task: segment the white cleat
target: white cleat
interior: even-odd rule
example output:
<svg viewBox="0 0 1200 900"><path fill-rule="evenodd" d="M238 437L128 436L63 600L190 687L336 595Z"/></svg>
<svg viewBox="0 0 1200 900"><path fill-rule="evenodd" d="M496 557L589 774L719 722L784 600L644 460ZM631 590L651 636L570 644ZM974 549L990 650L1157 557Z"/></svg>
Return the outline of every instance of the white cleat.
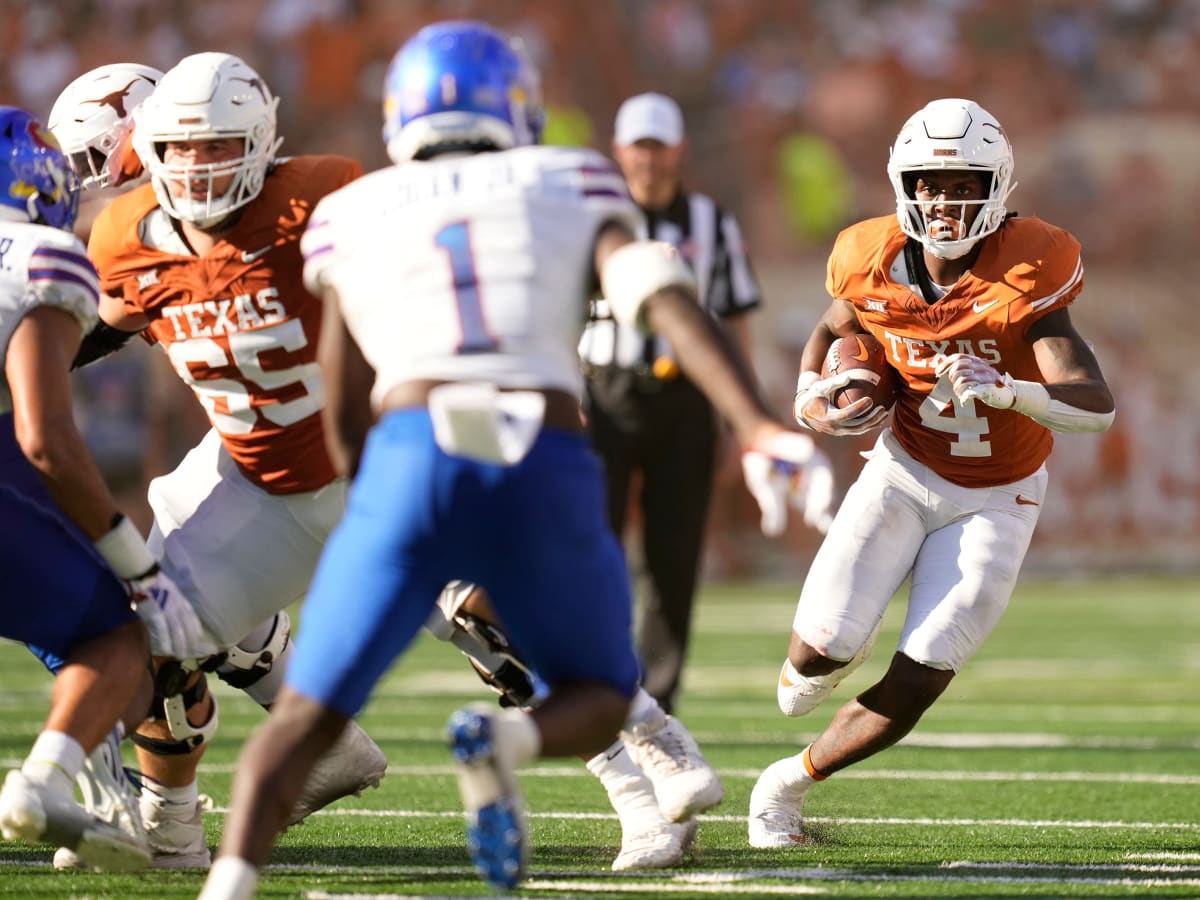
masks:
<svg viewBox="0 0 1200 900"><path fill-rule="evenodd" d="M131 871L145 867L150 861L150 852L145 842L136 840L121 830L91 815L66 792L60 793L48 785L31 781L18 769L8 773L0 794L0 832L7 840L22 840L30 843L45 842L71 849L87 867L110 872Z"/></svg>
<svg viewBox="0 0 1200 900"><path fill-rule="evenodd" d="M716 772L703 756L696 741L678 719L665 714L660 721L642 723L622 732L627 752L652 782L660 809L669 822L684 822L716 806L723 798L723 787Z"/></svg>
<svg viewBox="0 0 1200 900"><path fill-rule="evenodd" d="M211 854L206 842L201 816L202 804L199 800L188 803L165 801L152 795L152 788L144 786L140 805L144 827L153 853L151 868L207 868L211 863Z"/></svg>
<svg viewBox="0 0 1200 900"><path fill-rule="evenodd" d="M349 796L360 796L362 791L370 787L377 787L386 773L388 763L386 757L378 746L355 721L350 721L337 741L317 762L306 781L303 790L286 823L288 827L301 823L306 817L339 799Z"/></svg>
<svg viewBox="0 0 1200 900"><path fill-rule="evenodd" d="M666 822L654 824L642 832L623 829L621 851L610 867L614 871L650 870L675 867L681 863L685 852L695 840L698 825L694 818L680 824Z"/></svg>
<svg viewBox="0 0 1200 900"><path fill-rule="evenodd" d="M804 834L802 810L805 795L810 784L795 786L789 784L782 776L783 771L793 766L793 757L773 763L759 777L751 793L748 822L749 846L762 849L773 849L800 846L810 843Z"/></svg>
<svg viewBox="0 0 1200 900"><path fill-rule="evenodd" d="M96 818L123 831L140 844L148 846L145 830L142 824L138 798L134 790L134 785L124 766L120 750L120 733L114 729L89 755L76 780L82 796L85 809ZM59 847L53 858L54 867L60 869L88 868L87 864L70 847Z"/></svg>

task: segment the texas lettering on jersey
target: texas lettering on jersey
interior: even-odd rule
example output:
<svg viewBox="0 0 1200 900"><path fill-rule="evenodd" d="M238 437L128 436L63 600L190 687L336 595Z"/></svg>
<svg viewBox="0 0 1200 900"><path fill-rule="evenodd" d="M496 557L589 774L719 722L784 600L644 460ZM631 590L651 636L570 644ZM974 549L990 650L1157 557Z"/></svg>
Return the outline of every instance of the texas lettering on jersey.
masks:
<svg viewBox="0 0 1200 900"><path fill-rule="evenodd" d="M127 311L149 317L146 336L164 349L178 374L193 390L230 455L248 479L271 493L284 494L315 490L329 483L336 474L325 448L320 412L324 401L322 380L316 358L321 317L320 302L303 287L300 238L319 199L362 174L358 162L331 155L282 160L267 177L261 194L246 207L235 229L204 256L180 255L146 245L139 227L157 205L152 186L146 185L120 197L101 213L93 227L89 252L100 273L102 291L123 301Z"/></svg>
<svg viewBox="0 0 1200 900"><path fill-rule="evenodd" d="M986 239L974 266L938 303L930 304L893 278L890 271L907 241L893 215L860 222L840 234L829 261L827 289L832 297L852 304L862 328L880 340L903 380L891 424L897 438L909 453L949 481L973 488L1009 483L1036 472L1051 451L1053 435L1024 414L956 400L947 378L937 379L935 372L944 357L957 353L975 355L1018 380L1042 381L1027 332L1031 324L1050 312L1070 305L1082 289L1083 275L1079 243L1068 233L1035 218L1012 218Z"/></svg>

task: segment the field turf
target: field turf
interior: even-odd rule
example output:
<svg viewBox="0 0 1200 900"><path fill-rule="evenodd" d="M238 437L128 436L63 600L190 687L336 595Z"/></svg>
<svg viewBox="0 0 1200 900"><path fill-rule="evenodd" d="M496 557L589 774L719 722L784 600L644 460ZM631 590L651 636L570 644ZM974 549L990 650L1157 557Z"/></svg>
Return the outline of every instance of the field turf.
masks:
<svg viewBox="0 0 1200 900"><path fill-rule="evenodd" d="M823 707L804 719L787 720L776 709L774 687L794 606L794 586L725 583L704 589L680 713L727 785L725 802L701 820L698 842L680 869L648 873L612 873L620 831L600 785L576 760L546 761L523 772L533 846L529 880L514 895L546 898L855 897L960 898L995 897L1200 897L1200 578L1143 578L1023 582L994 635L907 740L829 780L810 793L805 812L819 844L791 851L753 851L746 843L745 813L755 776L771 761L797 751L826 724L841 701L872 683L885 667L903 612L893 603L873 657ZM360 721L389 755L390 771L378 790L339 802L281 838L259 889L261 898L383 898L497 896L477 878L466 859L457 790L440 732L450 711L473 699L490 697L455 650L424 637L382 683ZM149 872L123 876L55 872L49 849L0 842L0 895L17 898L194 898L203 882L201 872ZM0 643L0 761L5 769L20 764L45 712L51 680L23 647ZM213 847L220 837L240 740L263 716L245 696L218 684L222 726L201 768L201 790L213 799L204 823Z"/></svg>

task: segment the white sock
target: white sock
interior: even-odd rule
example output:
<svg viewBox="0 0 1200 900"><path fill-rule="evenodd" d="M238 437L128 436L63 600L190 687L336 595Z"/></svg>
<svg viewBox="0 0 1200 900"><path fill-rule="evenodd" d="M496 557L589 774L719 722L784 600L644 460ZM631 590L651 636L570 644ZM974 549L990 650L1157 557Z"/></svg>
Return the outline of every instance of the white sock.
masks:
<svg viewBox="0 0 1200 900"><path fill-rule="evenodd" d="M610 802L624 826L627 817L642 823L648 818L666 822L657 804L651 782L625 751L623 742L619 741L589 760L586 765L589 771L599 778L609 796Z"/></svg>
<svg viewBox="0 0 1200 900"><path fill-rule="evenodd" d="M812 745L810 744L801 753L778 761L771 766L772 770L785 785L795 791L802 793L814 784L824 780L827 776L817 774L811 763L807 758Z"/></svg>
<svg viewBox="0 0 1200 900"><path fill-rule="evenodd" d="M259 876L258 869L246 860L231 856L220 856L213 864L198 900L253 900Z"/></svg>
<svg viewBox="0 0 1200 900"><path fill-rule="evenodd" d="M623 729L634 731L641 725L643 731L648 730L652 731L661 726L665 719L666 714L656 700L643 689L639 687L631 702L629 711Z"/></svg>
<svg viewBox="0 0 1200 900"><path fill-rule="evenodd" d="M58 789L73 792L75 779L84 764L85 754L83 747L75 738L63 732L47 730L40 733L22 766L22 772L30 781L53 786Z"/></svg>
<svg viewBox="0 0 1200 900"><path fill-rule="evenodd" d="M180 787L170 787L156 783L143 790L141 796L143 803L150 803L159 808L168 805L186 805L189 813L199 800L198 783L194 779L190 784Z"/></svg>
<svg viewBox="0 0 1200 900"><path fill-rule="evenodd" d="M499 710L493 714L498 729L504 732L504 740L501 744L509 758L509 762L514 769L532 762L540 756L542 744L541 734L533 718L524 710L510 708Z"/></svg>

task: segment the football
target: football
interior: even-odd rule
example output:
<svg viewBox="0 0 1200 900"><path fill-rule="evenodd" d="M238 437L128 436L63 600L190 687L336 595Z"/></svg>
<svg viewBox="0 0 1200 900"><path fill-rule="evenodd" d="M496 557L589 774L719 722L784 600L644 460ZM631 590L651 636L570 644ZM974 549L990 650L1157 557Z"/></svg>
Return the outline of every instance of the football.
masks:
<svg viewBox="0 0 1200 900"><path fill-rule="evenodd" d="M835 406L842 408L864 397L870 397L876 406L889 407L895 402L898 387L896 370L887 362L885 347L875 338L866 332L836 339L829 348L821 370L821 377L825 378L851 370L865 370L865 377L852 379L846 386L833 394L831 401Z"/></svg>

